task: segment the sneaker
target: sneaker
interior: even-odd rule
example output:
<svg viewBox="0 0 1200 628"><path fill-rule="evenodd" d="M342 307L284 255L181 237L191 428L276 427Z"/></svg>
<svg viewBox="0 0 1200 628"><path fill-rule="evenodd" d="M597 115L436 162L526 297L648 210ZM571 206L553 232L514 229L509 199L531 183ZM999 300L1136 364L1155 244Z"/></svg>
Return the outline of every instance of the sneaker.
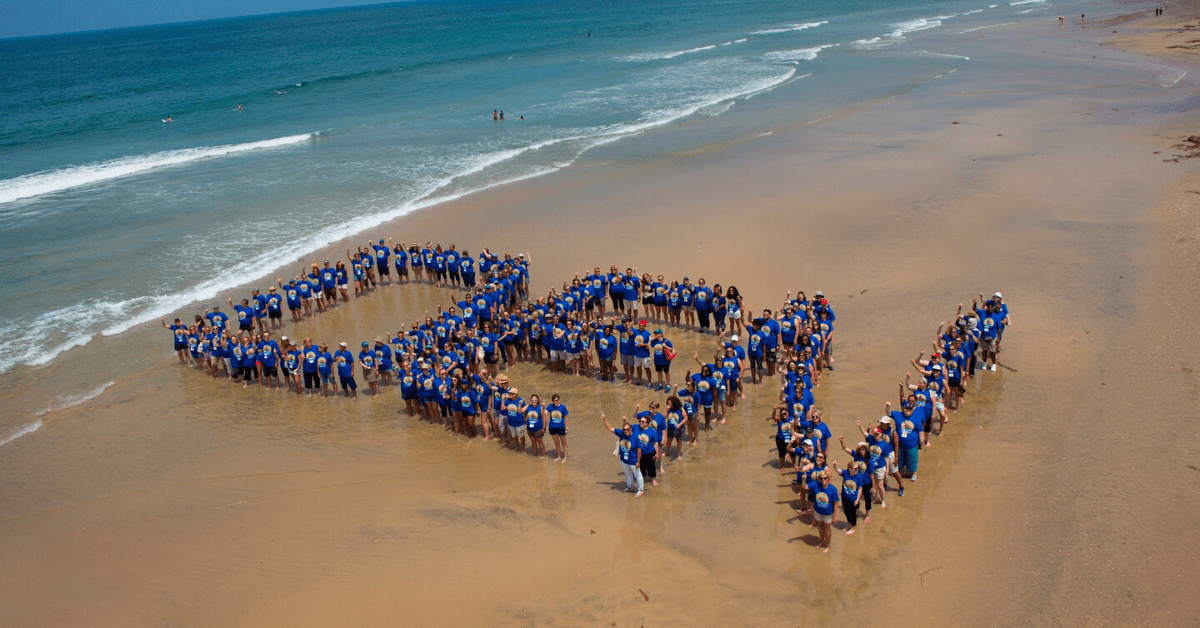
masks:
<svg viewBox="0 0 1200 628"><path fill-rule="evenodd" d="M795 485L800 484L800 479L798 478L796 478L792 480L792 484Z"/></svg>
<svg viewBox="0 0 1200 628"><path fill-rule="evenodd" d="M671 389L671 387L670 385L666 385L663 392L670 393Z"/></svg>
<svg viewBox="0 0 1200 628"><path fill-rule="evenodd" d="M654 390L656 391L660 391L662 389L662 385L660 384L658 384L654 386Z"/></svg>
<svg viewBox="0 0 1200 628"><path fill-rule="evenodd" d="M996 364L993 363L991 366L990 370L994 372L996 371Z"/></svg>
<svg viewBox="0 0 1200 628"><path fill-rule="evenodd" d="M903 497L904 495L905 490L902 486L898 491L898 496Z"/></svg>
<svg viewBox="0 0 1200 628"><path fill-rule="evenodd" d="M912 482L916 482L917 480L917 474L915 473L913 473L910 478L911 483Z"/></svg>

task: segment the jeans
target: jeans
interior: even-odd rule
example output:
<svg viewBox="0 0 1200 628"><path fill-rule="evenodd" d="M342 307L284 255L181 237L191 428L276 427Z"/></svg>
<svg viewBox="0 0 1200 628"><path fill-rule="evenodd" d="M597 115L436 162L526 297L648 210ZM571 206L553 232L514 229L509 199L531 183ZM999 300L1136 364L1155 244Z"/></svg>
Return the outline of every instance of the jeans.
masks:
<svg viewBox="0 0 1200 628"><path fill-rule="evenodd" d="M644 483L643 476L637 465L625 463L622 463L622 468L625 475L627 488L632 488L636 479L637 492L642 492L644 489Z"/></svg>

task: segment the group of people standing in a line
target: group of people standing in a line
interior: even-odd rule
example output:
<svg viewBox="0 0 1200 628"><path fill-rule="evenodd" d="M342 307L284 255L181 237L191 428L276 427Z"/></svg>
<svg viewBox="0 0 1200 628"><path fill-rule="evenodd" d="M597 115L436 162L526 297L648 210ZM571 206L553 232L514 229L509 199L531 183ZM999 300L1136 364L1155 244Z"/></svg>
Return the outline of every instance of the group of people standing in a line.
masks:
<svg viewBox="0 0 1200 628"><path fill-rule="evenodd" d="M850 449L840 435L837 444L851 459L840 469L827 448L832 435L817 409L782 405L775 408L770 419L774 425L779 464L784 473L796 472L794 483L799 488L799 514L811 517L810 525L819 528L819 547L828 552L839 501L847 523L846 534L855 534L860 508L869 522L873 503L885 508L889 475L895 482L897 495L904 496L904 481L917 481L919 452L932 446L932 440L949 422L947 408L955 414L964 402L965 383L979 372L994 371L1004 330L1009 323L1008 308L998 291L989 300L980 295L966 314L960 303L953 325L940 325L928 360L924 351L910 362L921 377L914 383L910 372L899 385L899 409L893 409L892 401L886 401L883 414L876 425L866 427L857 422L863 440ZM838 474L842 477L840 490L831 484Z"/></svg>

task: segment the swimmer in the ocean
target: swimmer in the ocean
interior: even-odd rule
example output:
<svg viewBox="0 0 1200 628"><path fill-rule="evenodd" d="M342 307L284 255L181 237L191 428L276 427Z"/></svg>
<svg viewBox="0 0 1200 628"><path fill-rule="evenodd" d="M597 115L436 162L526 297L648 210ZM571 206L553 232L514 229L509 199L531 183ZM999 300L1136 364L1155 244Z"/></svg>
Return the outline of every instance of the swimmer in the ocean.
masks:
<svg viewBox="0 0 1200 628"><path fill-rule="evenodd" d="M237 110L242 110L242 105L239 103L237 106Z"/></svg>
<svg viewBox="0 0 1200 628"><path fill-rule="evenodd" d="M162 121L169 123L173 122L172 121L172 119L170 115L169 115Z"/></svg>
<svg viewBox="0 0 1200 628"><path fill-rule="evenodd" d="M497 110L494 110L493 113L493 119L494 121L498 119Z"/></svg>
<svg viewBox="0 0 1200 628"><path fill-rule="evenodd" d="M499 115L499 120L504 120L504 114L502 110L500 110Z"/></svg>

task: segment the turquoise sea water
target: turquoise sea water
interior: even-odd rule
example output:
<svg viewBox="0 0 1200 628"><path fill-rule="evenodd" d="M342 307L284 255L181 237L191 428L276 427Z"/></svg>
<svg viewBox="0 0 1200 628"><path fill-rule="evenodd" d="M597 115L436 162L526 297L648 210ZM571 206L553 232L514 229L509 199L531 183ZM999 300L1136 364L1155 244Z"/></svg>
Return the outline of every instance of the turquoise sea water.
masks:
<svg viewBox="0 0 1200 628"><path fill-rule="evenodd" d="M597 1L565 3L494 1L421 2L0 41L0 266L10 280L0 283L0 373L20 364L39 364L100 334L113 335L289 265L308 252L397 216L496 185L550 173L574 163L591 148L705 116L717 116L757 95L789 84L798 96L789 115L809 115L907 89L914 80L973 62L955 49L956 36L996 24L1048 18L1052 6L1043 0L922 2L910 0L851 2L658 0L636 3ZM492 110L504 110L506 121L493 122Z"/></svg>

